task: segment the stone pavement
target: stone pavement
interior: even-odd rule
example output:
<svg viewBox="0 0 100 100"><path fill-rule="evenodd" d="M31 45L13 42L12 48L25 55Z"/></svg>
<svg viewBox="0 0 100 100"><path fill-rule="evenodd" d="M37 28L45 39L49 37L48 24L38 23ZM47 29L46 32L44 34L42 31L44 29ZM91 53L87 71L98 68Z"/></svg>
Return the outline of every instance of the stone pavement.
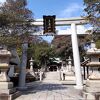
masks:
<svg viewBox="0 0 100 100"><path fill-rule="evenodd" d="M23 91L22 95L15 100L86 100L84 99L83 99L81 95L81 91L79 90L74 89L74 87L72 86L64 85L63 86L59 80L52 80L52 78L50 79L51 80L47 80L47 79L41 82L42 83L38 82L35 84L33 82L33 86L31 83L31 88L29 85L29 89L27 91ZM51 74L51 78L52 76Z"/></svg>
<svg viewBox="0 0 100 100"><path fill-rule="evenodd" d="M43 82L45 83L38 84L36 87L36 85L30 88L26 91L23 91L22 96L19 97L15 100L86 100L84 99L83 99L81 95L81 91L77 90L74 89L73 86L69 86L60 84L56 83L58 84L54 83L49 83Z"/></svg>

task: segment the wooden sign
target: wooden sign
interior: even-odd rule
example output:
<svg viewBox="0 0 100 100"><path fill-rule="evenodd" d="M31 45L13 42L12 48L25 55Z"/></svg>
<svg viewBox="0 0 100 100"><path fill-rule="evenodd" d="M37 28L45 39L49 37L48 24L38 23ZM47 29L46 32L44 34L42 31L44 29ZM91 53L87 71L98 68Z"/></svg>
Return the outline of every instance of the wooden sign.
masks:
<svg viewBox="0 0 100 100"><path fill-rule="evenodd" d="M55 28L55 20L56 16L54 15L52 16L43 16L43 22L44 32L42 33L47 34L52 34L50 33L55 34L56 33Z"/></svg>

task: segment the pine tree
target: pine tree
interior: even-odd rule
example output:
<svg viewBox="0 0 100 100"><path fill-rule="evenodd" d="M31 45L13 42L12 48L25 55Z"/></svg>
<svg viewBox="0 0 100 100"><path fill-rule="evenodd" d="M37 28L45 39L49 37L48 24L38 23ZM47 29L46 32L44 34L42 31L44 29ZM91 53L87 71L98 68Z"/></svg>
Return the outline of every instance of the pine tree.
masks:
<svg viewBox="0 0 100 100"><path fill-rule="evenodd" d="M95 29L95 30L99 30L100 24L100 0L84 0L84 3L86 7L84 8L86 9L84 9L87 14L87 17L86 18L88 19Z"/></svg>
<svg viewBox="0 0 100 100"><path fill-rule="evenodd" d="M26 8L27 4L27 1L25 0L6 0L6 1L0 8L0 39L1 37L0 42L1 44L12 45L13 42L14 45L17 44L16 41L18 42L18 40L22 40L19 42L22 42L26 40L26 39L28 40L30 31L34 31L34 27L31 25L31 21L29 20L33 20L32 12ZM5 39L8 41L3 41ZM11 39L12 37L12 41L11 43Z"/></svg>
<svg viewBox="0 0 100 100"><path fill-rule="evenodd" d="M99 42L100 38L100 0L84 0L84 2L85 6L86 6L84 10L85 10L86 14L86 19L89 20L90 24L93 26L93 30L89 32L93 33L92 34L91 39L93 39L96 43L97 48L100 48L100 40Z"/></svg>
<svg viewBox="0 0 100 100"><path fill-rule="evenodd" d="M29 40L30 34L31 32L29 31L34 31L34 27L31 25L31 21L33 21L33 19L32 13L27 7L26 9L27 3L27 1L25 0L6 0L6 2L2 5L0 7L0 43L5 45L12 46L14 45L15 47L18 43L19 40L22 45L22 54L20 68L20 75L19 79L20 83L20 87L24 87L25 85L26 70L24 69L26 69L27 61L27 55L28 43L30 39Z"/></svg>

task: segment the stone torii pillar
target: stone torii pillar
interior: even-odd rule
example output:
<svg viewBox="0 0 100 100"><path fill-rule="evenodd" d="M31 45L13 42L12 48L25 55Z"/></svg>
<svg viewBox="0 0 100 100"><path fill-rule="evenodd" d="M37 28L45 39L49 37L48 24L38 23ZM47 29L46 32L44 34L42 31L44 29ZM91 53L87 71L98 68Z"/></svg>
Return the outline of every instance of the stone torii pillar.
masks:
<svg viewBox="0 0 100 100"><path fill-rule="evenodd" d="M82 78L81 70L80 61L79 51L78 46L77 35L77 31L75 23L72 23L71 26L71 33L72 31L71 37L72 41L73 55L74 62L75 72L76 80L76 84L75 88L80 89L84 88L83 87Z"/></svg>
<svg viewBox="0 0 100 100"><path fill-rule="evenodd" d="M20 68L19 81L19 85L18 89L21 90L26 90L27 89L26 82L26 68L27 56L27 52L26 54L28 47L28 43L23 43L22 46L23 50L22 53L23 51L22 59L25 59L23 60L22 60Z"/></svg>

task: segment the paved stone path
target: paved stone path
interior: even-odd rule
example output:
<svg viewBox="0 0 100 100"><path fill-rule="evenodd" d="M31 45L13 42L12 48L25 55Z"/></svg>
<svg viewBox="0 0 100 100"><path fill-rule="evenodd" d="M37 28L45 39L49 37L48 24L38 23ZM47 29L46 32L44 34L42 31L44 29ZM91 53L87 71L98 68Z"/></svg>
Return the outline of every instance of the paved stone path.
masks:
<svg viewBox="0 0 100 100"><path fill-rule="evenodd" d="M39 84L35 84L35 85L33 84L27 91L23 91L23 94L15 100L86 100L84 99L83 99L81 95L81 91L79 90L74 89L74 87L72 86L62 85L59 80L52 80L52 78L49 79L51 80L49 80L46 78L43 82ZM53 76L52 72L51 74L51 77ZM50 73L49 74L50 76Z"/></svg>

